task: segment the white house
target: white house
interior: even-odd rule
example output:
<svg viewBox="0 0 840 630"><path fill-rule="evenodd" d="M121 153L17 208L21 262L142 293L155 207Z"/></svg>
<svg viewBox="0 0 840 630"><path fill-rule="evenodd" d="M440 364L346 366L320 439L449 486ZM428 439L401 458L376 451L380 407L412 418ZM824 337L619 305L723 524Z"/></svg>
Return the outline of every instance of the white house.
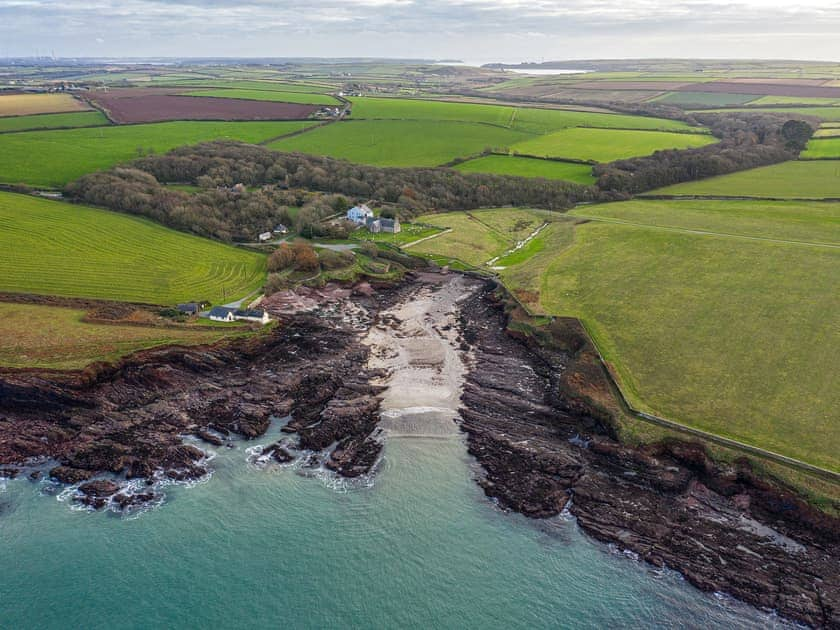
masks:
<svg viewBox="0 0 840 630"><path fill-rule="evenodd" d="M259 234L259 238L258 236L260 242L265 242L271 240L272 236L272 232L268 231L270 232L266 232Z"/></svg>
<svg viewBox="0 0 840 630"><path fill-rule="evenodd" d="M347 213L347 219L357 224L362 225L366 223L367 219L373 217L373 212L370 208L363 204L350 208Z"/></svg>
<svg viewBox="0 0 840 630"><path fill-rule="evenodd" d="M234 320L234 313L236 309L219 306L211 309L208 315L209 319L214 321L233 322Z"/></svg>

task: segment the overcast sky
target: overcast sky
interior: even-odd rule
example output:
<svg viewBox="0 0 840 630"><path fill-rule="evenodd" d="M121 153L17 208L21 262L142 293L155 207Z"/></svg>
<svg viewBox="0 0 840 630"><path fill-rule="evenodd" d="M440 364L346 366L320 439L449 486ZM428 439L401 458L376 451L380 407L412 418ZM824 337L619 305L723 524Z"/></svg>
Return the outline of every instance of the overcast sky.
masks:
<svg viewBox="0 0 840 630"><path fill-rule="evenodd" d="M229 57L362 56L428 58L458 58L474 61L533 61L561 59L659 57L818 59L840 61L840 0L809 0L801 3L771 0L357 0L0 0L0 56L28 56L54 52L56 56L225 56Z"/></svg>

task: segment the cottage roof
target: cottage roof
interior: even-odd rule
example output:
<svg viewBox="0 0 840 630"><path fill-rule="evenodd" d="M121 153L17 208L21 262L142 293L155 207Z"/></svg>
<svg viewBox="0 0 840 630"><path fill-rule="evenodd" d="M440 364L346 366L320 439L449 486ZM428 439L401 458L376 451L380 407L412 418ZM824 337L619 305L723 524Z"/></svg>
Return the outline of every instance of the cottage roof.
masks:
<svg viewBox="0 0 840 630"><path fill-rule="evenodd" d="M209 317L225 317L229 314L234 313L236 309L220 306L218 306L211 309L209 313Z"/></svg>

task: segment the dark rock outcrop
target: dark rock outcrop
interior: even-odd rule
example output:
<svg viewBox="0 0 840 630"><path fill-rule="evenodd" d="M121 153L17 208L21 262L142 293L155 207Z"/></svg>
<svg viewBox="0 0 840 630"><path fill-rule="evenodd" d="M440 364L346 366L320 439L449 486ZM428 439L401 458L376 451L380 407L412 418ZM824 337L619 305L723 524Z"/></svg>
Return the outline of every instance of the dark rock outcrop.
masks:
<svg viewBox="0 0 840 630"><path fill-rule="evenodd" d="M840 627L840 523L782 489L756 477L744 460L727 467L712 461L701 445L673 440L638 449L620 444L599 413L580 401L564 397L560 383L564 372L579 369L572 365L580 348L566 352L548 351L504 333L506 316L487 293L470 299L463 308L464 339L472 345L474 360L462 397L462 429L468 434L468 448L484 469L481 486L500 506L533 517L548 517L568 508L586 534L631 551L650 564L675 569L702 590L725 592L754 605L778 611L783 616L818 627Z"/></svg>

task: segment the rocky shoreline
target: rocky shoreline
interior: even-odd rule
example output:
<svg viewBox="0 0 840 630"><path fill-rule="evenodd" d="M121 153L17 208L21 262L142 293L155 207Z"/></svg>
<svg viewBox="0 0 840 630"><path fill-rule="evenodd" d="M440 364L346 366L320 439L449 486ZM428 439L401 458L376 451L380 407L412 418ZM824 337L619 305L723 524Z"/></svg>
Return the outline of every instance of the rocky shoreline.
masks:
<svg viewBox="0 0 840 630"><path fill-rule="evenodd" d="M360 341L357 321L346 318L341 300L348 300L350 291L339 292L323 309L285 317L270 333L205 347L172 347L139 352L115 364L95 364L82 371L60 374L23 371L0 374L0 476L13 477L24 473L36 479L43 472L63 484L79 484L75 500L91 507L119 509L157 500L153 490L125 495L132 480L142 480L150 487L160 480L193 481L207 476L207 453L196 445L202 441L214 446L230 445L231 438L256 438L266 433L272 418L292 417L282 430L297 434L299 450L319 452L325 466L348 478L370 471L383 446L374 434L377 430L380 386L370 384L381 373L364 368L369 350ZM400 295L398 290L386 289L352 298L355 316L372 319ZM269 447L278 461L290 454L279 444ZM199 440L185 443L184 436L193 436Z"/></svg>
<svg viewBox="0 0 840 630"><path fill-rule="evenodd" d="M588 361L587 340L573 332L552 350L507 330L507 318L490 285L458 276L422 276L399 287L330 288L279 295L264 303L282 322L269 333L206 347L173 347L140 352L114 365L93 365L83 371L63 374L9 371L0 375L0 476L45 474L76 488L74 500L92 508L122 510L157 501L156 480L193 481L208 475L207 453L196 445L230 446L234 437L255 438L265 434L272 418L290 418L281 430L296 437L296 447L336 474L352 478L371 472L382 452L380 433L446 431L454 416L483 472L477 482L500 507L540 519L569 511L588 535L634 553L649 564L676 570L702 590L721 592L811 626L840 628L840 523L754 475L746 463L723 468L711 460L700 445L676 441L636 449L617 442L609 417L569 390L603 387ZM286 464L296 457L285 439L262 449L261 455Z"/></svg>
<svg viewBox="0 0 840 630"><path fill-rule="evenodd" d="M568 509L585 532L599 540L631 552L652 565L676 570L699 589L727 594L790 619L818 627L840 628L840 523L753 474L746 462L725 468L714 463L699 444L674 441L635 449L619 444L603 414L585 404L559 394L566 372L582 369L574 363L586 354L585 339L573 351L549 352L507 334L504 311L487 288L463 306L461 320L474 357L462 398L462 428L467 434L468 448L485 471L478 483L500 506L536 518L550 517Z"/></svg>

